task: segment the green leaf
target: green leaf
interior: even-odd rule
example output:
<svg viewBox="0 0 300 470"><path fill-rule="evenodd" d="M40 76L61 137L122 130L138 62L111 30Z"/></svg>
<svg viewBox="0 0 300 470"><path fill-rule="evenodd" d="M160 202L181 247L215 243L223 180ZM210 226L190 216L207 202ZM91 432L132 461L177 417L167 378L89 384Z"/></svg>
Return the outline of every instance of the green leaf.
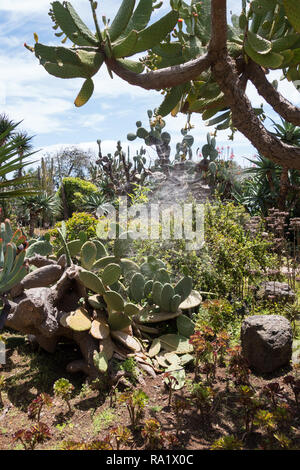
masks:
<svg viewBox="0 0 300 470"><path fill-rule="evenodd" d="M159 337L160 343L161 341L162 348L170 352L175 352L178 354L184 354L191 353L193 350L193 346L189 343L189 339L181 335L173 334L169 334Z"/></svg>
<svg viewBox="0 0 300 470"><path fill-rule="evenodd" d="M163 116L163 117L168 115L174 109L181 99L187 87L186 83L175 87L171 89L171 90L166 96L163 102L160 106L157 111L157 114Z"/></svg>
<svg viewBox="0 0 300 470"><path fill-rule="evenodd" d="M109 314L108 321L109 325L112 331L119 331L124 329L131 325L131 320L126 314L119 312L112 312Z"/></svg>
<svg viewBox="0 0 300 470"><path fill-rule="evenodd" d="M178 333L183 336L189 338L194 332L195 327L195 323L188 317L185 315L181 315L176 319L177 325Z"/></svg>
<svg viewBox="0 0 300 470"><path fill-rule="evenodd" d="M116 293L118 292L110 291L106 291L104 297L105 302L106 302L110 309L114 310L118 312L122 312L124 308L124 301L120 294Z"/></svg>
<svg viewBox="0 0 300 470"><path fill-rule="evenodd" d="M135 73L142 73L144 70L144 66L141 62L137 62L132 60L126 59L117 59L117 62L123 67L128 70Z"/></svg>
<svg viewBox="0 0 300 470"><path fill-rule="evenodd" d="M135 4L135 0L123 0L123 1L112 23L108 30L110 41L113 42L119 38L125 31L132 15L134 8Z"/></svg>
<svg viewBox="0 0 300 470"><path fill-rule="evenodd" d="M299 34L289 34L289 35L273 40L272 41L272 51L275 52L280 52L292 48L295 43L300 40L300 38Z"/></svg>
<svg viewBox="0 0 300 470"><path fill-rule="evenodd" d="M137 42L138 37L138 33L135 31L131 31L127 37L121 41L118 42L114 44L112 48L113 52L113 57L116 58L120 58L127 57L131 55Z"/></svg>
<svg viewBox="0 0 300 470"><path fill-rule="evenodd" d="M263 38L257 34L255 34L250 31L248 31L247 37L250 45L257 53L264 54L268 54L272 49L272 45L271 41L269 41Z"/></svg>
<svg viewBox="0 0 300 470"><path fill-rule="evenodd" d="M283 0L283 3L285 11L289 21L297 32L300 32L300 4L299 0Z"/></svg>
<svg viewBox="0 0 300 470"><path fill-rule="evenodd" d="M105 373L108 369L108 360L106 355L104 352L100 352L100 353L95 351L93 356L93 360L95 365L99 370L100 372Z"/></svg>
<svg viewBox="0 0 300 470"><path fill-rule="evenodd" d="M99 43L96 38L92 33L87 26L81 19L75 10L70 2L65 2L65 6L67 9L69 13L72 18L78 32L82 37L92 45L97 46L99 46Z"/></svg>
<svg viewBox="0 0 300 470"><path fill-rule="evenodd" d="M123 35L124 36L128 35L128 33L134 30L138 32L146 28L150 20L152 12L152 0L140 0L140 1L131 18Z"/></svg>
<svg viewBox="0 0 300 470"><path fill-rule="evenodd" d="M92 79L88 78L84 83L74 103L76 107L80 107L86 104L91 97L94 91L94 84Z"/></svg>
<svg viewBox="0 0 300 470"><path fill-rule="evenodd" d="M139 33L137 45L135 49L135 53L143 52L154 47L164 40L167 35L172 31L176 24L178 20L178 12L173 10L164 16L159 20L147 28L143 30Z"/></svg>
<svg viewBox="0 0 300 470"><path fill-rule="evenodd" d="M75 44L81 46L90 46L91 42L79 34L78 29L70 13L66 7L62 5L59 1L54 1L51 5L56 22L68 38Z"/></svg>
<svg viewBox="0 0 300 470"><path fill-rule="evenodd" d="M250 58L255 62L260 65L266 68L276 69L281 67L282 63L283 63L284 57L278 53L270 52L267 54L260 54L255 51L251 46L247 40L244 47L245 51Z"/></svg>

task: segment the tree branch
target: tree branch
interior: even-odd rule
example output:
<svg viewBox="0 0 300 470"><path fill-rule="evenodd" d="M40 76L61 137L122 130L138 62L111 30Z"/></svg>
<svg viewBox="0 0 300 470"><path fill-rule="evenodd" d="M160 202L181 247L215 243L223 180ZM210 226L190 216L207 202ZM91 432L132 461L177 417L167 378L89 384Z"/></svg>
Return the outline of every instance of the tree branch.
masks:
<svg viewBox="0 0 300 470"><path fill-rule="evenodd" d="M284 97L277 91L267 79L265 74L261 67L252 61L249 61L247 67L247 71L250 79L256 88L258 92L273 108L280 116L289 122L296 126L300 126L300 109L296 106L295 106Z"/></svg>
<svg viewBox="0 0 300 470"><path fill-rule="evenodd" d="M220 59L213 67L213 74L224 94L232 113L233 124L239 131L243 133L260 153L281 166L293 169L300 170L300 148L295 147L284 143L268 132L254 112L250 102L243 90L233 59L228 56Z"/></svg>
<svg viewBox="0 0 300 470"><path fill-rule="evenodd" d="M211 39L209 45L209 53L218 55L224 53L225 49L227 52L227 0L211 0L211 16L212 32Z"/></svg>
<svg viewBox="0 0 300 470"><path fill-rule="evenodd" d="M113 59L106 59L106 63L110 70L130 84L141 87L147 90L159 90L176 86L198 78L202 72L208 70L211 64L211 59L209 54L205 54L205 55L190 61L183 64L141 74L136 73L124 68L120 63Z"/></svg>

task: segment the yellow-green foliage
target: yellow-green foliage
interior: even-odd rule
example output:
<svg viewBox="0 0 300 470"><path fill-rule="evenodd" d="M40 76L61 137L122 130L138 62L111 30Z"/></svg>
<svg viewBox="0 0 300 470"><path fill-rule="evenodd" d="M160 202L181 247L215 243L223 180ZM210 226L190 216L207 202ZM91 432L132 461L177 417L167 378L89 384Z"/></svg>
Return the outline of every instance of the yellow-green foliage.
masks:
<svg viewBox="0 0 300 470"><path fill-rule="evenodd" d="M99 193L98 188L93 184L87 181L74 177L63 178L63 185L67 204L70 215L74 212L83 207L85 197L92 194ZM58 195L62 201L62 188L59 188Z"/></svg>
<svg viewBox="0 0 300 470"><path fill-rule="evenodd" d="M202 291L208 291L216 293L220 296L226 296L229 292L239 294L247 277L249 284L256 283L262 279L261 274L266 267L274 268L276 262L275 255L271 255L270 243L263 238L260 233L253 237L245 230L245 224L249 217L243 206L237 206L232 203L224 204L217 201L213 204L206 203L205 208L205 245L200 251L186 251L185 240L178 240L162 242L150 241L135 241L137 255L135 260L140 264L146 256L153 255L165 262L172 272L180 277L183 273L192 277L194 282L194 289Z"/></svg>
<svg viewBox="0 0 300 470"><path fill-rule="evenodd" d="M70 219L66 220L67 241L77 240L80 232L80 231L84 231L86 234L88 239L96 238L96 227L98 223L98 219L97 219L90 214L83 212L75 212ZM61 222L58 222L53 229L49 231L52 238L52 241L55 247L61 246L60 245L57 228L61 228Z"/></svg>

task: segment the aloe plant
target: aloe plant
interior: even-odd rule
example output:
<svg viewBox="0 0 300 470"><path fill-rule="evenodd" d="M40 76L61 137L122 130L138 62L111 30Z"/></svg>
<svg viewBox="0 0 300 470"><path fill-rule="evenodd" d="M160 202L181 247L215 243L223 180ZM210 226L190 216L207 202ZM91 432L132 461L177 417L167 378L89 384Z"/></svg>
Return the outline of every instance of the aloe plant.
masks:
<svg viewBox="0 0 300 470"><path fill-rule="evenodd" d="M7 293L27 275L27 269L25 265L25 258L27 243L25 238L20 230L13 231L10 221L8 219L1 223L0 230L0 296Z"/></svg>

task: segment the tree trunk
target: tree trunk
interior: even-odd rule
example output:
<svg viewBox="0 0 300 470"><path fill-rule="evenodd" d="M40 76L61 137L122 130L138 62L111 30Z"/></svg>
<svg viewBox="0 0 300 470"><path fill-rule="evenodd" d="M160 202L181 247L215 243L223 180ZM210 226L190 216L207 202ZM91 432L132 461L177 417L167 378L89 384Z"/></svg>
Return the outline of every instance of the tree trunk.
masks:
<svg viewBox="0 0 300 470"><path fill-rule="evenodd" d="M37 222L37 214L34 212L30 211L29 231L29 236L32 237L34 236L34 230L36 226Z"/></svg>
<svg viewBox="0 0 300 470"><path fill-rule="evenodd" d="M282 170L280 180L280 187L278 200L277 204L279 209L283 211L286 210L286 201L289 188L289 176L288 172L289 172L288 168L282 168Z"/></svg>

